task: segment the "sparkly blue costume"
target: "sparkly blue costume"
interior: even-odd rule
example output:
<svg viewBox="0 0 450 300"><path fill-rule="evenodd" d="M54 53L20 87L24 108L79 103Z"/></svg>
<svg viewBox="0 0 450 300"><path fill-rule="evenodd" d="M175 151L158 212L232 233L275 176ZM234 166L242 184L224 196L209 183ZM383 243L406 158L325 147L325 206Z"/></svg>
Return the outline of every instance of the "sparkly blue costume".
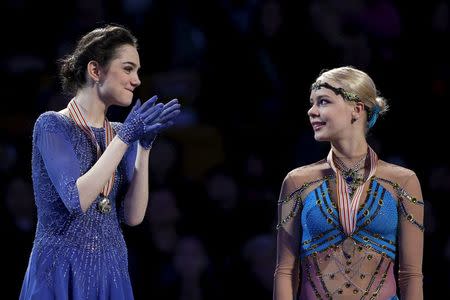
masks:
<svg viewBox="0 0 450 300"><path fill-rule="evenodd" d="M127 249L121 230L120 224L123 219L123 209L121 203L131 179L137 150L137 142L130 146L116 170L114 185L109 197L112 203L111 213L101 213L97 208L99 196L84 214L81 209L76 180L93 166L97 159L95 147L88 137L70 118L55 112L45 112L36 121L33 134L32 161L32 176L38 219L34 243L19 299L109 299L134 299L128 271ZM105 129L91 127L103 151L105 143ZM116 132L122 124L118 123L110 123Z"/></svg>
<svg viewBox="0 0 450 300"><path fill-rule="evenodd" d="M379 253L383 253L392 260L395 260L395 256L397 240L396 234L398 225L397 204L396 198L388 191L375 179L371 183L367 199L360 208L357 217L357 229L352 236L356 243L370 247ZM302 212L302 241L300 253L302 259L316 252L322 251L335 245L341 244L346 238L345 233L341 230L339 221L338 212L330 197L328 187L328 182L324 181L320 186L307 195L304 201ZM314 238L321 235L319 239Z"/></svg>

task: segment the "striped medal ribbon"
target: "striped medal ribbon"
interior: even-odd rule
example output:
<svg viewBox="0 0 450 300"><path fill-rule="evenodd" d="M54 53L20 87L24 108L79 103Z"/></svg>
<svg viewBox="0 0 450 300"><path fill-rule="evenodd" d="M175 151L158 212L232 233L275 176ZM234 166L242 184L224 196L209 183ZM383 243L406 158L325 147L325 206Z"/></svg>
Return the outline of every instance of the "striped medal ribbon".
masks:
<svg viewBox="0 0 450 300"><path fill-rule="evenodd" d="M332 158L333 154L331 149L327 157L327 161L335 173L336 175L337 194L339 215L340 221L345 233L349 236L352 234L356 227L357 213L361 196L365 186L368 184L370 178L375 174L378 158L376 154L369 145L368 150L368 154L370 161L370 170L369 175L365 181L355 191L352 198L350 198L348 185L340 170L336 167Z"/></svg>
<svg viewBox="0 0 450 300"><path fill-rule="evenodd" d="M97 159L98 160L102 154L102 152L97 140L92 129L88 125L85 117L79 107L75 101L74 97L68 104L69 115L80 128L84 132L85 132L96 147ZM106 184L103 188L101 193L102 199L98 203L97 207L101 213L109 213L111 210L111 202L108 197L112 189L114 183L115 173L114 171L112 175ZM114 132L110 123L105 116L103 127L105 128L105 150L112 140L114 136Z"/></svg>

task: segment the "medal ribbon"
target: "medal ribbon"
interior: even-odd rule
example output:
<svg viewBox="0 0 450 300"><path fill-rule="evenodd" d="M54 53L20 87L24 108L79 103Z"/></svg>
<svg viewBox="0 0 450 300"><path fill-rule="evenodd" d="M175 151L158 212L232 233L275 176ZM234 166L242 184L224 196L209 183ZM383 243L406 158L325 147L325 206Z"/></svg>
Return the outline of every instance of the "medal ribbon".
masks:
<svg viewBox="0 0 450 300"><path fill-rule="evenodd" d="M97 140L92 129L88 125L86 119L73 98L68 104L68 108L70 116L81 130L85 132L94 144L96 148L97 156L97 161L102 154L102 152ZM110 123L105 116L103 127L105 128L105 149L109 144L112 140L114 136L114 132ZM115 173L114 171L112 175L102 190L102 195L106 197L110 194L114 183Z"/></svg>
<svg viewBox="0 0 450 300"><path fill-rule="evenodd" d="M349 188L347 183L340 170L336 167L332 158L333 154L331 149L327 157L327 161L335 173L336 175L337 194L338 202L338 208L340 221L345 233L349 236L352 234L356 227L357 213L361 196L364 189L370 178L375 174L378 158L376 154L369 145L368 150L368 154L370 161L370 170L369 175L363 184L358 187L354 193L352 199L350 199Z"/></svg>

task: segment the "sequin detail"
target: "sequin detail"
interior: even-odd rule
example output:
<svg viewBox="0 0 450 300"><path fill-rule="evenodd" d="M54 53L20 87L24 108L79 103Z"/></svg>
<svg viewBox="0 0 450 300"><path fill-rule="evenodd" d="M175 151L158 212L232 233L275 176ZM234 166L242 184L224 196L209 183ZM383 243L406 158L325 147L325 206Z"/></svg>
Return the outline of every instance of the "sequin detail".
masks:
<svg viewBox="0 0 450 300"><path fill-rule="evenodd" d="M119 138L125 143L129 145L144 135L145 129L145 125L140 115L137 111L132 111L128 116L126 120L126 126L121 126L119 130L116 131Z"/></svg>

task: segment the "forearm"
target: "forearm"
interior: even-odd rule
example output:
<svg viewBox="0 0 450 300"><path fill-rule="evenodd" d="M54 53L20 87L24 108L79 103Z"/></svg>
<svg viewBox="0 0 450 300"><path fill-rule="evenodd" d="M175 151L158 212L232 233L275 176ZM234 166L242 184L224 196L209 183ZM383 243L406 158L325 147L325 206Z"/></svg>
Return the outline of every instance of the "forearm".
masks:
<svg viewBox="0 0 450 300"><path fill-rule="evenodd" d="M423 279L422 268L423 246L423 232L421 231L402 217L400 227L399 242L400 240L399 261L399 268L398 279L401 299L408 300L423 300ZM422 223L421 213L416 213L420 222Z"/></svg>
<svg viewBox="0 0 450 300"><path fill-rule="evenodd" d="M300 232L299 228L301 228L299 214L278 229L277 234L277 254L274 278L273 297L274 300L292 300L297 293L299 280L299 254ZM288 196L295 190L295 186L288 175L285 178L283 182L278 203L285 201ZM294 212L292 207L284 204L278 206L278 221L279 223ZM290 201L282 203L293 203Z"/></svg>
<svg viewBox="0 0 450 300"><path fill-rule="evenodd" d="M149 158L149 154L150 150L145 150L143 147L139 146L135 163L135 167L130 185L124 200L124 215L125 221L128 225L133 226L140 224L144 218L148 202L149 188L148 189L149 176L148 172Z"/></svg>
<svg viewBox="0 0 450 300"><path fill-rule="evenodd" d="M409 270L407 271L399 271L399 284L401 299L410 300L423 300L423 285L422 287L423 277L421 270Z"/></svg>
<svg viewBox="0 0 450 300"><path fill-rule="evenodd" d="M298 235L292 235L289 233L298 228L295 224L296 218L293 222L288 224L278 230L277 235L277 257L274 275L273 300L290 300L294 299L298 289L299 277L298 240Z"/></svg>
<svg viewBox="0 0 450 300"><path fill-rule="evenodd" d="M423 281L422 268L424 237L423 227L424 217L424 204L420 184L416 175L412 173L404 185L404 189L409 196L400 198L400 204L403 211L400 216L399 229L399 274L398 276L401 299L408 300L423 300L423 288L422 283ZM413 201L414 197L417 200Z"/></svg>
<svg viewBox="0 0 450 300"><path fill-rule="evenodd" d="M296 295L298 287L298 277L296 272L290 268L283 266L277 265L275 272L274 278L273 297L274 300L290 300L294 299L294 295Z"/></svg>
<svg viewBox="0 0 450 300"><path fill-rule="evenodd" d="M90 170L80 177L78 179L76 183L78 188L81 208L83 212L86 212L90 206L101 192L103 188L119 164L128 147L122 140L116 136L111 142L96 163L92 166Z"/></svg>

